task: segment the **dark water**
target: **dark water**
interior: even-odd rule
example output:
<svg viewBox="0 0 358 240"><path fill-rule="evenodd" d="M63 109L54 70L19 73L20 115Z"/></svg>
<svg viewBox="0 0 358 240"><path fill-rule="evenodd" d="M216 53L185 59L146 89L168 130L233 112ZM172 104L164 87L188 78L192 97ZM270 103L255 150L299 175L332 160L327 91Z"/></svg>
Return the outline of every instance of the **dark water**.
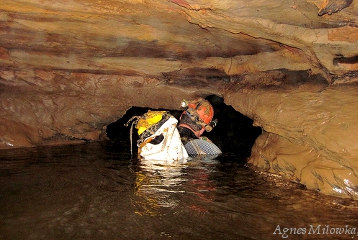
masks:
<svg viewBox="0 0 358 240"><path fill-rule="evenodd" d="M304 189L298 185L288 183L254 171L244 166L243 161L239 156L221 157L214 160L195 159L185 165L167 166L148 164L130 158L127 146L110 143L86 143L88 144L8 150L0 151L0 239L286 239L358 239L358 210L357 203L353 201L323 196ZM344 227L343 233L337 233L336 227Z"/></svg>

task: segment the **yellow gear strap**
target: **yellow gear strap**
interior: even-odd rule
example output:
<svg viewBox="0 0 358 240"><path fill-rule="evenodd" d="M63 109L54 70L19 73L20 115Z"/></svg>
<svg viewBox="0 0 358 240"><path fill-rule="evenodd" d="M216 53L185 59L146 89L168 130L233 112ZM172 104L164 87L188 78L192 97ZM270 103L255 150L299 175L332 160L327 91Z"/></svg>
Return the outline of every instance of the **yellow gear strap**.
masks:
<svg viewBox="0 0 358 240"><path fill-rule="evenodd" d="M154 111L148 110L148 112L146 113L139 119L137 125L136 123L136 127L138 130L138 135L140 135L148 128L154 124L158 123L161 119L162 121L162 116L167 112L165 111Z"/></svg>

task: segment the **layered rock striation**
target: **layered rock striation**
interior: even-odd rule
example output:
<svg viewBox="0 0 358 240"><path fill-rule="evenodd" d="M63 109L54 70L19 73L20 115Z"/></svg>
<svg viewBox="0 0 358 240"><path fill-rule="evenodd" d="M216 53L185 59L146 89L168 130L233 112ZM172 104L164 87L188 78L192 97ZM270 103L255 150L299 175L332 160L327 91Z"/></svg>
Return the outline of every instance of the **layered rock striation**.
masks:
<svg viewBox="0 0 358 240"><path fill-rule="evenodd" d="M248 1L187 1L183 0L131 1L111 1L69 0L60 2L51 0L3 0L0 6L0 148L23 147L100 139L106 125L118 119L132 106L178 109L180 99L215 94L224 98L225 102L252 119L255 125L263 129L262 135L257 139L248 162L251 166L280 175L326 194L357 199L358 174L356 137L358 130L356 110L358 106L357 89L358 51L357 2L348 0L326 1L315 0L299 1L266 0Z"/></svg>

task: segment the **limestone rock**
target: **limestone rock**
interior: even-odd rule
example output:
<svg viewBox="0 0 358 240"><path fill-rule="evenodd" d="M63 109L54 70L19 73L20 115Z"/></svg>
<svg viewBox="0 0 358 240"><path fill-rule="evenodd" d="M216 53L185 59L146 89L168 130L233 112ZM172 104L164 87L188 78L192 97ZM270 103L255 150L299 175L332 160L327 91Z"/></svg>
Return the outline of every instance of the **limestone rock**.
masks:
<svg viewBox="0 0 358 240"><path fill-rule="evenodd" d="M349 6L353 1L354 0L324 0L319 10L318 15L321 16L325 14L330 14L335 13Z"/></svg>

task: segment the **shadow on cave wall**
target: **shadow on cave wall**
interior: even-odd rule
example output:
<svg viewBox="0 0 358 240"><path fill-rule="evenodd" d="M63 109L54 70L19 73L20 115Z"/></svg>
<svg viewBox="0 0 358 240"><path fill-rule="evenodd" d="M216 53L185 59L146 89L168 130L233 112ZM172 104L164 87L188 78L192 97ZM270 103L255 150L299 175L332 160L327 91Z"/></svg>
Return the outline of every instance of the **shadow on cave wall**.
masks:
<svg viewBox="0 0 358 240"><path fill-rule="evenodd" d="M229 106L224 103L224 99L215 95L212 95L205 98L211 102L214 108L215 117L218 121L218 125L211 132L203 134L214 142L222 151L225 156L237 156L241 159L245 159L250 156L252 147L256 139L261 133L261 128L255 127L252 126L253 121L249 118L236 111L233 107ZM139 116L147 112L150 108L132 107L127 111L123 117L115 122L108 125L106 132L108 138L112 141L130 146L130 126L127 127L123 125L133 116ZM133 152L137 153L136 142L138 137L134 128L133 141ZM179 119L182 112L181 110L168 110L175 117ZM150 109L153 110L166 110L168 109Z"/></svg>

